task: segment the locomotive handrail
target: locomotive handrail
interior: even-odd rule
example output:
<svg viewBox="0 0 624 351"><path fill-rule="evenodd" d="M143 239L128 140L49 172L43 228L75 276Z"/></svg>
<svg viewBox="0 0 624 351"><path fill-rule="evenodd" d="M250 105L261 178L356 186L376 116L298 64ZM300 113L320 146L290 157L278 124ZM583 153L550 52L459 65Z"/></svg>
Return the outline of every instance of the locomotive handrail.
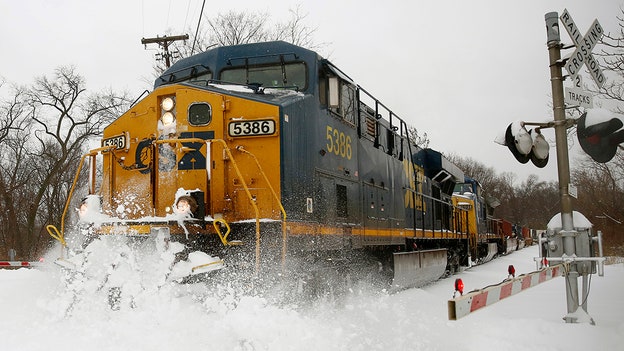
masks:
<svg viewBox="0 0 624 351"><path fill-rule="evenodd" d="M67 246L63 233L59 232L59 230L53 225L47 225L46 228L50 236L60 242L61 246L61 251L60 258L63 259L64 254L66 246Z"/></svg>
<svg viewBox="0 0 624 351"><path fill-rule="evenodd" d="M259 210L253 197L232 154L230 149L224 139L210 139L206 140L198 138L179 138L177 139L166 139L154 140L154 143L159 144L193 142L206 143L208 149L208 144L215 142L220 142L223 146L234 167L235 172L240 180L254 210L256 217L256 224L255 228L256 236L256 263L255 261L256 269L256 274L259 273L260 267L260 217Z"/></svg>
<svg viewBox="0 0 624 351"><path fill-rule="evenodd" d="M224 246L228 246L229 244L230 243L226 240L231 231L231 229L229 225L226 220L220 219L216 219L213 221L213 225L219 237L219 238ZM224 235L221 233L221 229L219 227L218 223L223 223L223 224L227 229L226 233Z"/></svg>
<svg viewBox="0 0 624 351"><path fill-rule="evenodd" d="M388 107L376 98L370 93L362 87L359 85L357 85L358 89L366 94L367 96L375 101L375 112L378 117L379 113L379 107L381 106L388 114L389 121L390 128L394 127L396 123L393 123L393 117L397 118L399 121L404 123L403 119L397 115ZM398 134L399 136L404 137L402 128L401 129L401 134Z"/></svg>
<svg viewBox="0 0 624 351"><path fill-rule="evenodd" d="M134 100L130 106L134 106L143 96L144 95L146 94L144 93L148 93L149 95L149 90L145 89L147 90L145 90Z"/></svg>
<svg viewBox="0 0 624 351"><path fill-rule="evenodd" d="M261 174L264 178L268 185L270 190L278 205L283 216L282 229L282 237L283 241L282 252L282 268L285 269L285 263L287 247L286 223L287 217L286 212L281 202L264 171L259 162L256 156L250 152L244 149L243 145L239 145L235 149L241 152L247 154L253 158Z"/></svg>
<svg viewBox="0 0 624 351"><path fill-rule="evenodd" d="M84 164L84 160L88 157L96 156L99 152L112 150L117 147L113 145L108 145L110 146L106 146L90 150L90 151L82 156L69 192L63 212L61 219L61 233L65 233L65 220L66 216L71 200L73 196L73 193L81 171Z"/></svg>

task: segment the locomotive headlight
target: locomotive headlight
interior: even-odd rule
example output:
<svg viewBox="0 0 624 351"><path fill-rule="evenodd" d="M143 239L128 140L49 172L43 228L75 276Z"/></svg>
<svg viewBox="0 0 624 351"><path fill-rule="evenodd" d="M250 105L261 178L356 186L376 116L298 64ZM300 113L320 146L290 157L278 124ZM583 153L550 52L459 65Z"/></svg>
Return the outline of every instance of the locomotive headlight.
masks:
<svg viewBox="0 0 624 351"><path fill-rule="evenodd" d="M176 112L175 105L176 105L175 100L175 96L167 96L162 98L161 103L161 121L164 127L174 124Z"/></svg>
<svg viewBox="0 0 624 351"><path fill-rule="evenodd" d="M163 114L161 118L163 125L166 126L170 125L174 122L175 118L173 113L168 111Z"/></svg>
<svg viewBox="0 0 624 351"><path fill-rule="evenodd" d="M172 98L174 97L167 97L162 100L161 105L162 109L167 112L171 112L173 109L175 105L175 100Z"/></svg>

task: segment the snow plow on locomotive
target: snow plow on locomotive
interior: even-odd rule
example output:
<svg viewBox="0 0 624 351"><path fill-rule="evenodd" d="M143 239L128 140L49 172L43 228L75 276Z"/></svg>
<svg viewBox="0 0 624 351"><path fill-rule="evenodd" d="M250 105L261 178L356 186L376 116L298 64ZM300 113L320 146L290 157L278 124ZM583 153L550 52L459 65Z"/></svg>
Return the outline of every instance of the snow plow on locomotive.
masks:
<svg viewBox="0 0 624 351"><path fill-rule="evenodd" d="M155 81L154 90L105 128L101 145L82 158L90 167L88 200L81 204L84 214L80 220L91 236L160 237L164 242L181 241L187 246L180 259L191 259L189 252L201 251L208 254L188 264L190 274L223 267L246 271L255 276L276 271L296 274L302 263L331 268L339 261L351 266L369 262L392 277L392 284L400 288L423 285L480 257L482 261L493 258L491 242L476 226L486 218L476 212L479 208L478 199L453 192L457 184L466 184L463 172L437 151L420 148L408 139L408 124L331 63L314 52L282 41L216 48L178 61ZM65 215L60 232L51 228L51 234L63 242ZM65 212L73 197L73 187Z"/></svg>

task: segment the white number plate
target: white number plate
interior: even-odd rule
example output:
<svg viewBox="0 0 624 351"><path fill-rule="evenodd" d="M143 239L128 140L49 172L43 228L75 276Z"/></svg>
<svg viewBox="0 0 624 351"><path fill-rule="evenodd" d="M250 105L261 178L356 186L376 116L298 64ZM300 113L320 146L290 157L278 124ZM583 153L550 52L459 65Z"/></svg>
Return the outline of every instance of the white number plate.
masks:
<svg viewBox="0 0 624 351"><path fill-rule="evenodd" d="M248 136L271 135L275 133L275 120L254 120L252 121L238 121L230 122L228 126L228 132L231 137Z"/></svg>
<svg viewBox="0 0 624 351"><path fill-rule="evenodd" d="M126 149L127 145L127 139L125 134L110 137L102 140L102 147L111 146L115 146L116 149Z"/></svg>

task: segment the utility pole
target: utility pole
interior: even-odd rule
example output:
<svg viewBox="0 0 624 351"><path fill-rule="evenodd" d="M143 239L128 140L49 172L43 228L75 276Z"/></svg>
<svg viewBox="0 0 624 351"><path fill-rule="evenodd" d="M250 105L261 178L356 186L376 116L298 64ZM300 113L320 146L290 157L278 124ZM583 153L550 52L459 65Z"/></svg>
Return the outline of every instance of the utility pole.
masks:
<svg viewBox="0 0 624 351"><path fill-rule="evenodd" d="M581 36L569 13L565 10L560 18L557 12L550 12L545 15L553 107L554 121L545 123L538 123L521 121L510 124L507 128L504 139L497 142L508 147L518 162L526 163L530 160L538 167L544 167L548 161L548 144L539 129L548 128L555 128L557 164L561 210L560 217L562 227L552 226L538 242L548 248L542 254L540 261L546 258L551 262L563 264L566 290L567 314L563 319L568 323L575 323L581 320L589 320L592 325L594 320L587 314L587 299L589 292L589 275L597 272L602 277L604 260L602 253L596 258L594 250L596 243L601 253L602 242L601 235L593 236L591 230L592 225L586 217L573 211L572 198L577 196L576 188L570 182L570 166L568 150L567 129L576 125L579 142L584 151L598 162L607 162L615 155L617 146L624 141L624 131L618 131L624 124L620 119L613 117L603 122L587 124L585 119L591 110L587 110L578 120L566 119L566 105L563 81L568 76L563 76L561 69L565 66L573 81L578 74L581 67L586 64L599 88L604 84L605 78L591 52L593 48L600 39L604 31L596 19L585 36ZM559 19L573 40L575 45L565 47L561 44ZM561 49L576 48L573 54L565 58L561 58ZM583 295L579 296L578 279L582 275ZM525 125L536 125L535 130L526 131Z"/></svg>
<svg viewBox="0 0 624 351"><path fill-rule="evenodd" d="M142 38L141 43L145 45L155 43L159 45L162 49L161 58L165 58L165 64L168 69L171 65L171 60L170 60L174 53L169 52L169 43L180 40L188 40L190 35L186 34L184 35L171 36L167 36L152 38Z"/></svg>
<svg viewBox="0 0 624 351"><path fill-rule="evenodd" d="M561 53L562 45L560 41L559 22L558 12L549 12L545 16L547 35L547 44L549 53L554 120L560 200L562 229L560 233L563 244L563 253L569 257L575 257L575 239L576 233L573 222L573 210L571 197L569 193L570 175L567 136L567 124L565 116L565 107L563 83ZM575 264L571 264L569 271L565 274L566 286L567 310L569 314L575 312L578 307L578 274ZM572 322L570 318L565 318L568 323Z"/></svg>
<svg viewBox="0 0 624 351"><path fill-rule="evenodd" d="M566 9L560 18L556 12L547 13L545 17L550 64L558 169L561 210L561 230L548 237L547 241L550 252L554 255L549 260L560 261L567 267L564 273L566 289L567 309L568 313L563 319L568 323L575 323L581 320L595 324L593 320L587 313L587 301L589 293L589 275L597 272L601 277L604 273L604 257L602 257L602 236L600 230L595 237L591 233L591 224L582 214L578 214L579 223L574 224L572 197L576 197L576 190L570 185L570 177L567 136L566 129L575 124L565 119L565 101L562 71L564 64L573 81L582 66L586 64L599 89L604 85L605 78L591 53L592 49L600 39L604 31L596 19L583 38ZM596 123L588 126L585 122L586 116L590 111L586 110L576 123L579 140L584 150L597 162L605 163L615 155L617 145L624 141L622 133L616 132L623 124L618 118L613 117L605 122ZM560 42L559 19L574 42L575 51L566 59L561 59L562 44ZM579 296L578 279L582 275L582 295ZM597 146L608 145L605 147L598 147L588 142L595 139L602 142ZM594 246L598 245L599 257L595 257Z"/></svg>

